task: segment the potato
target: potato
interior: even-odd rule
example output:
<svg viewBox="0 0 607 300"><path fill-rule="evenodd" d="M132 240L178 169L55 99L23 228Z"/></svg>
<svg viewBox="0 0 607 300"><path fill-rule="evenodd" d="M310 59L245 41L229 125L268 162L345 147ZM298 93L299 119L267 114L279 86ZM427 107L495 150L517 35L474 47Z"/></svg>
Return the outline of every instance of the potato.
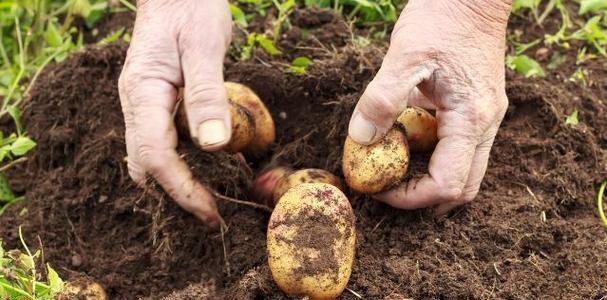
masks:
<svg viewBox="0 0 607 300"><path fill-rule="evenodd" d="M415 107L409 107L403 111L396 121L405 128L406 136L411 152L428 152L433 150L438 142L437 131L438 124L436 118L427 111L422 108L413 106Z"/></svg>
<svg viewBox="0 0 607 300"><path fill-rule="evenodd" d="M257 155L266 151L273 142L275 138L275 126L270 114L265 106L258 96L251 90L247 87L241 84L230 82L225 82L226 91L230 108L232 127L232 136L228 144L223 149L229 152L238 152L242 151L252 155ZM178 95L180 100L175 119L178 130L180 134L191 139L185 108L183 104L183 89L180 89Z"/></svg>
<svg viewBox="0 0 607 300"><path fill-rule="evenodd" d="M343 171L346 182L352 189L358 192L366 194L373 194L381 192L393 187L399 183L403 179L406 174L409 162L409 154L407 141L403 132L397 128L393 128L388 131L384 137L374 144L370 145L362 145L355 142L349 137L346 138L343 151L342 164Z"/></svg>
<svg viewBox="0 0 607 300"><path fill-rule="evenodd" d="M267 237L269 267L273 277L279 287L286 293L293 296L306 296L313 300L320 299L334 299L340 295L345 288L351 274L354 256L356 235L355 228L355 219L352 207L344 194L335 186L325 183L302 183L288 190L281 198L273 212L269 221Z"/></svg>
<svg viewBox="0 0 607 300"><path fill-rule="evenodd" d="M226 151L234 153L239 152L246 148L253 141L255 134L255 122L252 115L242 106L230 101L230 106L232 133L231 139L224 149Z"/></svg>
<svg viewBox="0 0 607 300"><path fill-rule="evenodd" d="M92 280L87 277L83 277L77 279L73 281L68 282L64 287L63 291L58 295L57 300L69 300L73 299L92 300L107 300L108 298L106 293L102 286L98 283Z"/></svg>
<svg viewBox="0 0 607 300"><path fill-rule="evenodd" d="M231 101L242 106L252 114L255 124L255 135L252 142L246 147L245 152L248 154L257 155L268 150L269 146L275 141L275 125L270 113L259 97L249 88L242 84L231 82L225 82L228 98Z"/></svg>
<svg viewBox="0 0 607 300"><path fill-rule="evenodd" d="M273 190L272 197L275 205L278 201L290 188L303 183L327 183L333 185L341 190L344 190L340 181L335 175L325 170L319 169L303 169L287 174L277 181L277 183Z"/></svg>
<svg viewBox="0 0 607 300"><path fill-rule="evenodd" d="M251 193L256 202L263 203L274 207L273 198L273 192L279 181L284 177L292 173L293 171L292 169L284 167L275 167L264 172L255 179L252 185Z"/></svg>

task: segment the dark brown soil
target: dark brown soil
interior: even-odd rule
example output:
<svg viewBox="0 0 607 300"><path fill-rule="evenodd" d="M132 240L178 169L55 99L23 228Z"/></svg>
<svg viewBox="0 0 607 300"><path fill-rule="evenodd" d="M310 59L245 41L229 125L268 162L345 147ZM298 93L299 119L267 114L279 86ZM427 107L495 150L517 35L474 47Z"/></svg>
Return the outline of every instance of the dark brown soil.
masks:
<svg viewBox="0 0 607 300"><path fill-rule="evenodd" d="M347 191L357 219L357 255L348 288L368 299L381 299L392 294L419 299L600 299L607 295L607 252L607 232L598 220L595 205L597 187L607 174L607 62L598 59L582 65L589 71L587 87L566 80L577 66L569 65L549 72L545 79L529 80L509 72L507 90L511 104L494 146L485 180L477 200L443 218L433 218L428 210L401 211ZM11 173L11 183L28 198L0 216L0 236L8 248L19 248L18 227L22 224L25 239L36 249L38 235L43 244L45 259L67 280L85 274L101 282L112 299L160 298L173 299L285 299L271 279L265 249L268 213L248 207L222 202L218 205L230 229L224 233L212 232L182 210L152 183L144 192L132 184L126 171L123 122L116 85L127 46L113 45L101 48L91 47L58 65L50 66L42 73L25 105L24 123L38 145L29 162ZM283 164L298 168L324 168L342 177L340 159L348 118L361 92L381 63L384 45L354 47L338 36L333 46L291 50L288 44L282 45L285 55L273 59L260 54L248 62L227 62L226 79L247 84L266 101L277 124L277 143L265 158L246 162L236 155L203 153L184 141L179 147L197 178L225 195L247 200L247 189L255 173L269 164ZM286 73L284 63L301 50L316 60L305 76ZM422 173L426 164L427 154L411 157L411 173ZM564 125L565 117L576 108L581 113L579 126ZM318 16L318 32L326 24L340 24L333 19L328 23ZM342 299L358 299L353 293L346 291ZM324 34L336 33L332 26Z"/></svg>

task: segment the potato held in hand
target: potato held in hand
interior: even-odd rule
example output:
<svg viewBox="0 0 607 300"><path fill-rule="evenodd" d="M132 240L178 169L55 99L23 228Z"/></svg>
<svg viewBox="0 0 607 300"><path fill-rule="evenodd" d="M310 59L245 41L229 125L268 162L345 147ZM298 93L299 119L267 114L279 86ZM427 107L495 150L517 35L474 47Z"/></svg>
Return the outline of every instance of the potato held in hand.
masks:
<svg viewBox="0 0 607 300"><path fill-rule="evenodd" d="M249 154L255 155L267 151L269 147L275 140L275 124L267 108L257 94L245 85L232 82L225 82L225 85L228 97L230 101L244 107L253 117L255 130L253 139L244 150Z"/></svg>
<svg viewBox="0 0 607 300"><path fill-rule="evenodd" d="M83 277L69 282L65 285L63 290L57 297L58 300L70 300L74 299L91 300L105 300L109 299L105 291L102 286L98 283L87 277Z"/></svg>
<svg viewBox="0 0 607 300"><path fill-rule="evenodd" d="M311 299L333 299L339 296L345 288L351 274L355 248L355 222L352 208L346 196L336 187L330 184L322 183L302 183L288 190L281 198L273 212L269 222L267 239L269 264L273 277L280 288L289 295L296 295L307 296Z"/></svg>
<svg viewBox="0 0 607 300"><path fill-rule="evenodd" d="M401 181L406 174L409 162L409 155L408 144L404 134L400 129L392 127L382 139L371 145L362 145L355 142L348 136L345 141L343 153L342 164L343 171L347 184L354 190L361 193L369 194L373 194L381 192L393 187Z"/></svg>
<svg viewBox="0 0 607 300"><path fill-rule="evenodd" d="M275 137L275 128L273 120L269 112L264 104L258 96L249 88L242 84L231 82L225 82L224 84L230 106L230 110L232 127L232 135L230 141L223 149L230 152L238 152L242 151L252 155L258 155L266 151L274 141ZM184 104L182 101L177 110L176 117L176 124L181 135L189 136L187 116ZM183 89L180 88L178 97L183 100Z"/></svg>
<svg viewBox="0 0 607 300"><path fill-rule="evenodd" d="M437 131L438 124L436 118L427 111L419 107L409 107L398 117L397 122L399 123L405 128L407 141L408 141L411 152L428 152L433 150L438 142Z"/></svg>

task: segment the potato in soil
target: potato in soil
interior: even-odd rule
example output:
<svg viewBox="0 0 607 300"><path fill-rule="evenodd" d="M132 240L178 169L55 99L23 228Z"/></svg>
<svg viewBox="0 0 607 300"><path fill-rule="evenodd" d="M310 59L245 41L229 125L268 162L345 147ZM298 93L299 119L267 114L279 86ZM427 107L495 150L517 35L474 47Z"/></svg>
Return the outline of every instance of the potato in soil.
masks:
<svg viewBox="0 0 607 300"><path fill-rule="evenodd" d="M109 299L103 287L98 283L87 277L82 277L66 283L63 290L57 297L58 300L71 300L75 299L90 300L105 300Z"/></svg>
<svg viewBox="0 0 607 300"><path fill-rule="evenodd" d="M333 185L341 190L343 190L341 182L337 177L330 172L322 169L312 169L304 169L293 172L289 174L285 174L282 178L278 180L276 185L273 190L273 204L275 205L284 194L291 188L302 183L327 183Z"/></svg>
<svg viewBox="0 0 607 300"><path fill-rule="evenodd" d="M255 134L251 143L246 147L245 152L248 154L257 155L267 151L269 147L275 140L275 125L270 113L262 101L257 94L245 85L233 82L225 82L228 99L233 102L242 106L252 114L254 120Z"/></svg>
<svg viewBox="0 0 607 300"><path fill-rule="evenodd" d="M409 155L408 144L404 134L400 129L392 127L382 139L371 145L365 145L359 144L354 141L348 136L345 141L342 160L342 166L345 179L349 187L358 192L366 194L373 194L381 192L393 187L401 181L406 174L409 162Z"/></svg>
<svg viewBox="0 0 607 300"><path fill-rule="evenodd" d="M290 295L306 296L312 299L334 299L342 293L346 286L351 274L354 256L356 235L353 209L343 192L333 185L325 183L303 183L288 190L281 198L273 212L268 227L267 240L269 265L273 277L279 287L286 293Z"/></svg>
<svg viewBox="0 0 607 300"><path fill-rule="evenodd" d="M406 136L409 146L411 152L428 152L433 150L438 142L437 131L438 124L437 123L437 119L431 114L423 108L413 106L405 109L398 118L397 121L405 128Z"/></svg>

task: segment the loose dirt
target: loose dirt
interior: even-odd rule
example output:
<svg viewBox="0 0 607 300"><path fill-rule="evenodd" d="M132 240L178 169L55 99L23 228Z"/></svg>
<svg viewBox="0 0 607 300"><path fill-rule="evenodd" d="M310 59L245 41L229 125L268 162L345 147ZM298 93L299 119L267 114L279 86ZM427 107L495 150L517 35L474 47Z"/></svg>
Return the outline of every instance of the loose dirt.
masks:
<svg viewBox="0 0 607 300"><path fill-rule="evenodd" d="M416 299L558 299L599 299L607 295L607 253L607 232L598 220L595 205L597 187L607 174L607 65L603 59L587 63L589 84L586 88L566 80L577 66L573 65L549 72L545 79L529 80L508 72L507 92L511 103L496 140L480 194L475 201L442 218L434 218L429 210L400 211L346 190L355 212L357 232L357 255L348 288L368 299L379 299L396 294ZM0 219L0 235L7 248L19 248L18 227L22 225L25 238L33 248L44 247L44 257L66 280L86 274L102 283L112 299L201 299L285 299L273 282L267 264L265 233L269 215L264 211L219 200L219 208L230 229L224 233L212 232L179 207L151 182L143 191L129 180L125 162L124 126L116 87L127 45L117 44L103 47L90 47L61 63L49 67L41 74L24 107L24 125L39 145L28 162L8 175L17 191L25 193L27 200L11 207ZM245 162L240 156L221 153L204 153L188 142L180 142L179 151L190 165L195 177L224 195L250 201L247 191L255 173L268 166L282 164L297 168L324 168L342 177L340 160L348 119L361 92L380 65L386 45L352 46L348 35L334 30L344 22L322 15L311 19L301 12L302 25L295 22L292 31L309 26L323 38L312 48L303 49L291 41L280 44L286 54L276 59L258 52L249 62L227 61L225 79L247 84L267 103L276 122L277 142L265 157ZM284 64L303 53L315 61L304 76L286 73ZM429 155L411 155L410 174L423 174ZM577 108L582 122L576 126L564 125L564 119ZM359 299L346 290L341 299Z"/></svg>

